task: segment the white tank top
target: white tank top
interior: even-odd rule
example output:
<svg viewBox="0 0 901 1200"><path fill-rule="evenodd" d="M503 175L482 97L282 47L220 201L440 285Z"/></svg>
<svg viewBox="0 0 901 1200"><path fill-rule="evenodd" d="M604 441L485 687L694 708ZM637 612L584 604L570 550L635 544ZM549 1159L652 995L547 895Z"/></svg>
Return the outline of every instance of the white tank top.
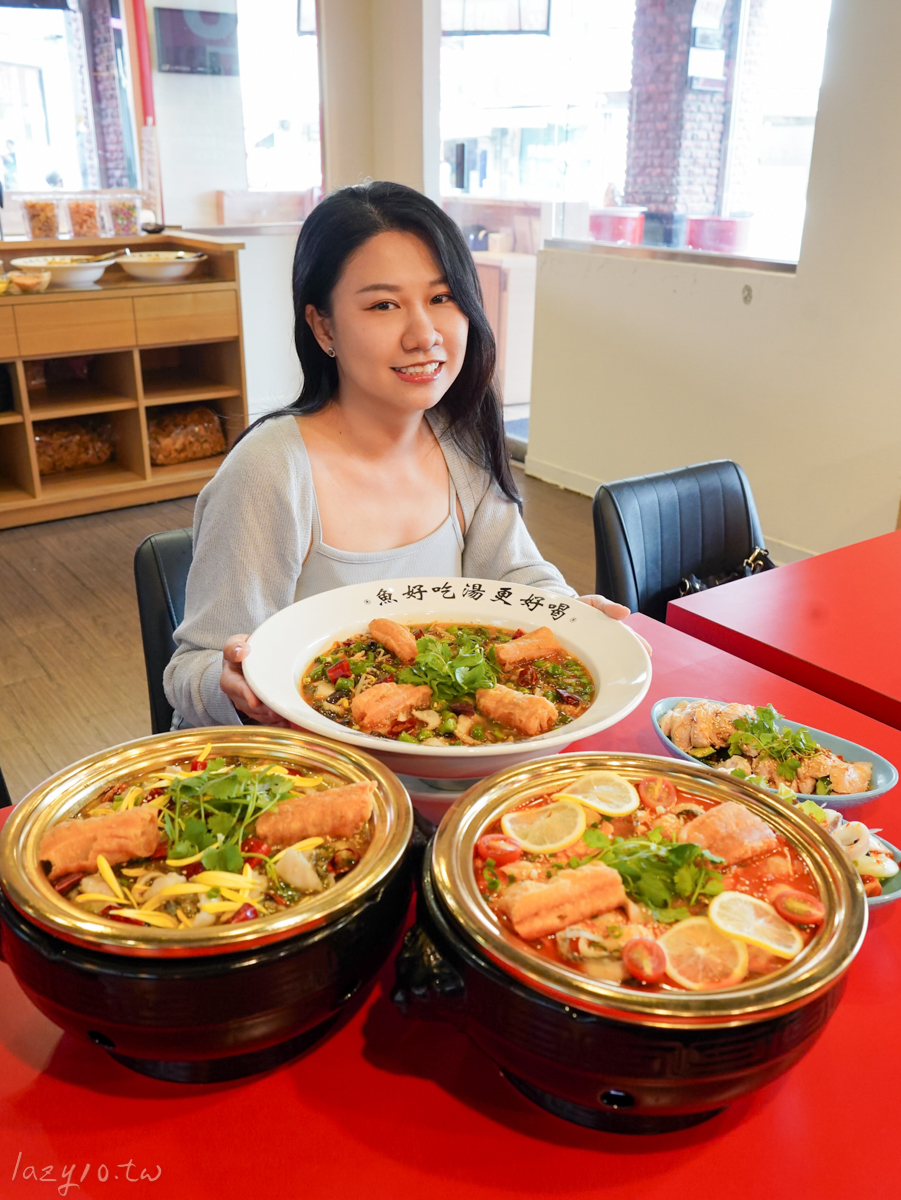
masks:
<svg viewBox="0 0 901 1200"><path fill-rule="evenodd" d="M449 578L462 576L463 533L458 519L456 491L448 469L449 491L449 513L443 523L429 535L413 543L388 550L369 552L351 552L330 547L321 541L321 522L314 487L311 545L295 590L295 601L346 585L396 578L445 575Z"/></svg>

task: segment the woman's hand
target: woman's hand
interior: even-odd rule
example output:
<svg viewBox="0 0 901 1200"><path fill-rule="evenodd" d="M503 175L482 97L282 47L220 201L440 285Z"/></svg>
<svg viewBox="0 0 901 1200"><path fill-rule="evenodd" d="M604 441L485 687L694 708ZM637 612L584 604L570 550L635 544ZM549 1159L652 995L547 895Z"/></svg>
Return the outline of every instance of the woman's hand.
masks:
<svg viewBox="0 0 901 1200"><path fill-rule="evenodd" d="M245 679L243 671L243 663L250 651L248 643L249 635L238 634L229 638L223 648L223 665L220 681L221 689L237 709L261 724L287 728L290 723L263 704L250 688Z"/></svg>
<svg viewBox="0 0 901 1200"><path fill-rule="evenodd" d="M593 594L579 597L580 601L596 608L612 619L623 620L631 614L627 606L611 601L600 595ZM649 655L653 653L652 648L645 638L633 630L646 649Z"/></svg>

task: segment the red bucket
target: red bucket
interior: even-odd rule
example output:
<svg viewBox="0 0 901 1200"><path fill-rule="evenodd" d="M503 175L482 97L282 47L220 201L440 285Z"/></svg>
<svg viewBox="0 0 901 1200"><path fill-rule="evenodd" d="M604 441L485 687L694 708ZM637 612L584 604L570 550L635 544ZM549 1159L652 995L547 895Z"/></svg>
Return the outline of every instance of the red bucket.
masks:
<svg viewBox="0 0 901 1200"><path fill-rule="evenodd" d="M640 245L643 237L645 209L640 207L611 207L591 211L589 218L589 229L592 240L606 243L624 245Z"/></svg>
<svg viewBox="0 0 901 1200"><path fill-rule="evenodd" d="M741 254L746 249L750 232L750 217L730 217L704 216L688 218L686 232L686 248L729 254Z"/></svg>

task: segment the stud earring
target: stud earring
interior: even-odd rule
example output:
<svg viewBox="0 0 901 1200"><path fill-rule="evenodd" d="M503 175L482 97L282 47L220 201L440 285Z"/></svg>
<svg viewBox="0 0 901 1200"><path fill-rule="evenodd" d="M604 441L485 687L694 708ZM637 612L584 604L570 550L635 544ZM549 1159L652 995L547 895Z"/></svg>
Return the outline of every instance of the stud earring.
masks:
<svg viewBox="0 0 901 1200"><path fill-rule="evenodd" d="M329 346L326 351L329 357L334 358L336 357L336 352L333 346Z"/></svg>

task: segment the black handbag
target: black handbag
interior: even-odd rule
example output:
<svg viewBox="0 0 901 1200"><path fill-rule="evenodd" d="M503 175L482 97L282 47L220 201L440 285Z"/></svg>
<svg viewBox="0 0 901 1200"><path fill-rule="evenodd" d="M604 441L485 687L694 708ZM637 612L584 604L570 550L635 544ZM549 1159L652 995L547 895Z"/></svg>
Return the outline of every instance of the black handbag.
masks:
<svg viewBox="0 0 901 1200"><path fill-rule="evenodd" d="M701 579L692 573L680 579L679 594L680 598L737 580L751 576L776 567L765 548L755 547L751 553L737 569Z"/></svg>

